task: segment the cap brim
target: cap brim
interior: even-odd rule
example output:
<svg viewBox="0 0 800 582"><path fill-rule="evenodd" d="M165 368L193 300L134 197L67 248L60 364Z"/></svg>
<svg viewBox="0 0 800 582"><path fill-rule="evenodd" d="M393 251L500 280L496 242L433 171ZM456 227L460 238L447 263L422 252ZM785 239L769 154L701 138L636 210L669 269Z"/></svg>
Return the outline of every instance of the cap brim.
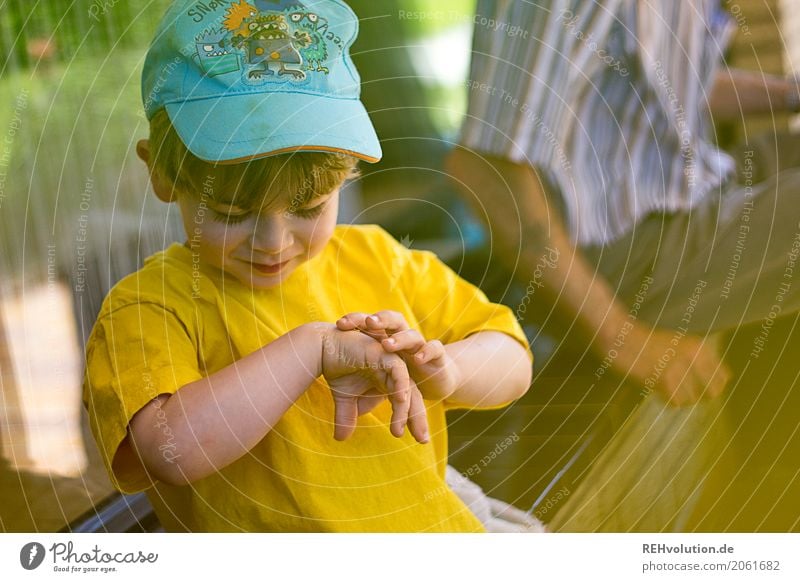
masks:
<svg viewBox="0 0 800 582"><path fill-rule="evenodd" d="M300 93L276 93L266 94L227 95L223 98L196 100L166 105L167 112L181 140L194 155L203 160L216 163L238 163L262 157L295 151L315 151L344 153L372 163L379 161L382 155L379 141L363 104L358 99L344 99ZM235 116L231 115L231 111L245 113Z"/></svg>

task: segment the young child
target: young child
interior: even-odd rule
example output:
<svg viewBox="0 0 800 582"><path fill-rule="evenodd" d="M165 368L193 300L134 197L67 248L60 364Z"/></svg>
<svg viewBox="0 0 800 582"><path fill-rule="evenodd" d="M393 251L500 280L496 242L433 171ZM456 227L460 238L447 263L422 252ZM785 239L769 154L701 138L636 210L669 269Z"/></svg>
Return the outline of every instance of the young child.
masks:
<svg viewBox="0 0 800 582"><path fill-rule="evenodd" d="M84 394L92 429L114 485L127 494L145 489L167 531L482 531L482 525L444 482L447 453L445 410L449 407L495 407L522 396L530 383L532 357L524 335L509 308L490 303L479 290L458 277L429 252L409 250L376 226L336 226L338 191L360 160L379 160L380 146L359 96L359 78L347 51L357 35L357 17L339 0L215 4L228 8L198 12L194 1L176 1L162 21L144 64L143 95L151 136L137 144L138 156L147 164L156 196L179 207L188 240L150 257L142 269L118 283L106 298L87 346L87 368ZM327 57L312 68L303 51Z"/></svg>

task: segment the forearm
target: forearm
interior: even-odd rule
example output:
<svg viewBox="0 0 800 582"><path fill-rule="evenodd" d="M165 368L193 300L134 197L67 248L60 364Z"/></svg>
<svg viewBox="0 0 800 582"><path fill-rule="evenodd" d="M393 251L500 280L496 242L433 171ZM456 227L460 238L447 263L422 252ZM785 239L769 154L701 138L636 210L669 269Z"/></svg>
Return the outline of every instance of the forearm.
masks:
<svg viewBox="0 0 800 582"><path fill-rule="evenodd" d="M488 222L493 243L499 258L537 293L530 301L545 300L556 303L563 312L593 339L598 349L606 349L626 320L627 312L624 305L617 301L611 288L605 280L597 276L569 238L560 215L548 200L538 176L530 166L492 157L482 156L460 149L455 151L449 162L450 171L459 182L462 190L469 197Z"/></svg>
<svg viewBox="0 0 800 582"><path fill-rule="evenodd" d="M153 410L148 410L141 418L138 414L131 423L131 433L141 461L150 474L159 479L174 484L189 483L209 475L233 462L245 454L269 432L321 372L322 332L313 326L326 324L309 324L297 328L231 365L207 377L184 386L160 405L157 424L153 422ZM163 455L165 445L169 446L170 456Z"/></svg>
<svg viewBox="0 0 800 582"><path fill-rule="evenodd" d="M516 340L504 333L493 331L487 331L474 334L463 340L445 346L445 350L456 365L458 380L457 388L447 399L447 403L471 407L489 407L508 403L521 397L530 387L532 372L532 362L527 352Z"/></svg>
<svg viewBox="0 0 800 582"><path fill-rule="evenodd" d="M709 101L709 109L714 118L721 120L730 120L739 119L744 115L789 111L797 107L798 86L795 81L773 75L764 74L760 72L732 69L720 71L716 77Z"/></svg>

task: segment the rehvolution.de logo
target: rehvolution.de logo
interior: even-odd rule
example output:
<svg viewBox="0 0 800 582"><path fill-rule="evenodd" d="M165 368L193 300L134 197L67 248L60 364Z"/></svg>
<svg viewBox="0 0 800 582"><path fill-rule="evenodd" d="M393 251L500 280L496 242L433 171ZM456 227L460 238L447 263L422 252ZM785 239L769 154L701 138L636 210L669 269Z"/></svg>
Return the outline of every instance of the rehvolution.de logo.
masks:
<svg viewBox="0 0 800 582"><path fill-rule="evenodd" d="M42 544L35 542L30 542L23 546L20 552L20 562L23 568L27 570L33 570L40 566L45 557L45 549Z"/></svg>

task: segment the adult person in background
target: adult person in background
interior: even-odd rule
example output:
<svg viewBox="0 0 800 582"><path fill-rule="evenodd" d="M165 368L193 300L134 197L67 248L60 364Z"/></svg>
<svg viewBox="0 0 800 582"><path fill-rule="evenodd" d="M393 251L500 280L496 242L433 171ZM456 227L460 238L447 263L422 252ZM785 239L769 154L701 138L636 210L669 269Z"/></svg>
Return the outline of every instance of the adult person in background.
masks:
<svg viewBox="0 0 800 582"><path fill-rule="evenodd" d="M759 183L734 181L737 160L746 169L749 159L734 160L711 143L711 115L736 116L798 107L797 85L783 79L729 70L720 65L734 25L715 0L609 0L602 2L575 0L478 0L468 107L459 148L448 159L448 170L489 226L496 250L522 281L534 282L532 304L556 305L589 340L591 348L603 363L595 375L611 371L640 383L644 396L656 390L663 398L648 396L562 510L554 527L574 530L681 529L719 447L708 435L717 432L718 400L730 376L711 334L798 311L800 286L793 283L800 216L800 172L780 172ZM543 256L559 258L534 271Z"/></svg>

